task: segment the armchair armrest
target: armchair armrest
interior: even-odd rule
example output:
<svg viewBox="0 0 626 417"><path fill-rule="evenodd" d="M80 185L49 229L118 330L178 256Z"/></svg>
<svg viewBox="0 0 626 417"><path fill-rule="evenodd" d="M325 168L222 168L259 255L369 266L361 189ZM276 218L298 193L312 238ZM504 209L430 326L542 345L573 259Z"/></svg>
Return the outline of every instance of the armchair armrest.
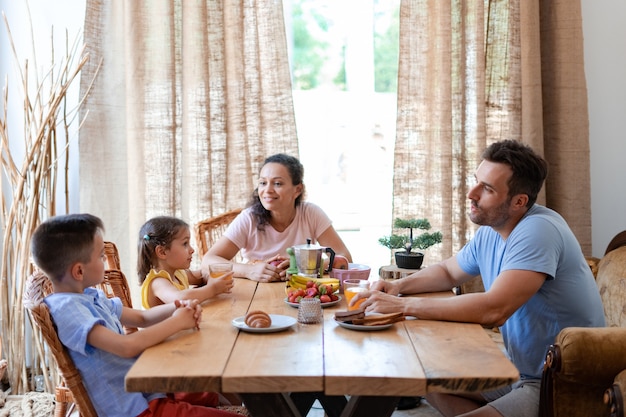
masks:
<svg viewBox="0 0 626 417"><path fill-rule="evenodd" d="M557 337L555 344L556 349L551 349L546 359L546 366L559 373L559 377L563 380L577 382L582 381L586 384L592 385L604 383L608 386L619 372L626 369L626 356L623 349L626 344L626 328L611 327L607 328L582 328L570 327L562 330Z"/></svg>
<svg viewBox="0 0 626 417"><path fill-rule="evenodd" d="M623 347L626 343L626 328L611 327L607 328L564 328L557 336L555 342L548 350L544 366L540 395L540 417L566 416L571 417L584 417L600 415L608 415L608 406L604 403L605 392L612 384L617 374L626 368L626 358Z"/></svg>
<svg viewBox="0 0 626 417"><path fill-rule="evenodd" d="M626 370L622 370L616 377L612 386L605 392L604 401L609 407L610 413L610 417L624 417L624 410L623 394L626 393Z"/></svg>

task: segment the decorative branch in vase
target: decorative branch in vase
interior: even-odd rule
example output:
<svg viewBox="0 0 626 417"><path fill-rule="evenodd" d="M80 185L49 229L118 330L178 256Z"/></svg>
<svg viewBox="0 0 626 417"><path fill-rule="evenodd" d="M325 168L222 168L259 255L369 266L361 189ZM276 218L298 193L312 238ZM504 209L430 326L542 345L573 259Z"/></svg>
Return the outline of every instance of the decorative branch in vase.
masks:
<svg viewBox="0 0 626 417"><path fill-rule="evenodd" d="M18 80L17 87L21 89L22 104L17 107L9 97L9 81L6 77L3 100L4 112L0 114L0 171L2 246L0 257L0 330L2 336L2 349L7 359L7 373L12 394L23 394L34 389L33 376L44 375L44 390L54 393L54 385L59 378L54 360L44 345L42 337L36 330L26 331L29 318L25 313L22 300L25 280L33 271L30 259L30 236L41 221L57 214L57 210L68 210L68 192L67 175L60 170L68 168L69 135L71 126L78 123L78 107L68 104L67 95L71 85L79 76L81 70L88 60L88 55L77 42L69 46L66 33L66 52L56 64L53 46L51 66L44 74L35 74L38 65L34 56L30 67L28 59L18 70ZM13 119L23 121L23 130L10 139L7 113L17 112L18 107L24 113ZM64 178L65 208L56 201L58 177ZM20 62L6 16L5 24L15 63Z"/></svg>
<svg viewBox="0 0 626 417"><path fill-rule="evenodd" d="M396 250L395 255L396 264L399 268L410 269L419 269L422 264L424 256L423 252L413 252L413 249L424 250L442 241L442 233L438 231L433 233L428 232L431 228L430 222L426 218L418 219L404 219L396 218L392 229L397 230L408 229L408 234L392 234L379 239L380 244L392 250ZM413 229L425 230L426 232L414 237L413 233Z"/></svg>

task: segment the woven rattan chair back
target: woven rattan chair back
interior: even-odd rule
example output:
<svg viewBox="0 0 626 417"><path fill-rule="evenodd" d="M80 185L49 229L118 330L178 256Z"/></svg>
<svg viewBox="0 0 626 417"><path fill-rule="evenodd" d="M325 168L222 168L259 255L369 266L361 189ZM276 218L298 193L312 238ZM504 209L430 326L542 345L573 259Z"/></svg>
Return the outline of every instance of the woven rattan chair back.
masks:
<svg viewBox="0 0 626 417"><path fill-rule="evenodd" d="M104 246L105 264L105 270L121 270L121 264L117 247L113 242L106 241L104 242L105 248Z"/></svg>
<svg viewBox="0 0 626 417"><path fill-rule="evenodd" d="M27 280L24 293L24 306L28 309L31 319L40 331L56 362L60 373L64 381L64 385L57 387L56 393L55 417L66 416L68 403L74 403L81 417L97 417L97 414L89 397L80 375L69 354L58 338L57 331L51 317L47 305L42 301L45 296L53 292L52 284L46 275L39 271L35 271Z"/></svg>
<svg viewBox="0 0 626 417"><path fill-rule="evenodd" d="M195 224L195 236L198 247L200 258L204 256L208 250L222 235L228 226L242 210L241 207L210 218L208 218ZM240 256L239 253L235 259L240 260Z"/></svg>
<svg viewBox="0 0 626 417"><path fill-rule="evenodd" d="M132 300L127 280L124 274L119 270L105 270L103 282L95 286L102 290L108 298L116 297L120 298L123 306L132 308ZM138 329L134 327L128 327L124 326L125 332L126 334L135 333Z"/></svg>
<svg viewBox="0 0 626 417"><path fill-rule="evenodd" d="M95 286L102 290L108 298L117 297L121 299L122 304L126 307L132 308L132 298L129 286L125 274L121 271L119 254L116 245L111 242L105 242L105 270L104 279L101 284ZM136 332L137 328L124 327L126 334Z"/></svg>
<svg viewBox="0 0 626 417"><path fill-rule="evenodd" d="M102 290L108 298L119 297L124 306L132 308L132 300L129 287L125 275L119 270L105 270L105 274L103 282L95 286Z"/></svg>

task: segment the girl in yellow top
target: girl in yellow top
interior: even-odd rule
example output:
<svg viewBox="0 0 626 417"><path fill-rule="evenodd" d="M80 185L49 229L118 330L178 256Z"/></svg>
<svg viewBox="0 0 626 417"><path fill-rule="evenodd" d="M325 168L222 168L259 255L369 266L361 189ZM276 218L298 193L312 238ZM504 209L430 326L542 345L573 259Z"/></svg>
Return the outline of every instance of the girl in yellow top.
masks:
<svg viewBox="0 0 626 417"><path fill-rule="evenodd" d="M193 271L189 270L194 250L190 244L190 226L182 220L175 217L165 216L159 216L149 220L140 228L138 244L138 261L137 268L139 281L141 285L142 304L145 309L158 305L172 302L177 299L197 299L203 301L223 293L230 293L233 286L232 271L217 278L208 279L199 271Z"/></svg>

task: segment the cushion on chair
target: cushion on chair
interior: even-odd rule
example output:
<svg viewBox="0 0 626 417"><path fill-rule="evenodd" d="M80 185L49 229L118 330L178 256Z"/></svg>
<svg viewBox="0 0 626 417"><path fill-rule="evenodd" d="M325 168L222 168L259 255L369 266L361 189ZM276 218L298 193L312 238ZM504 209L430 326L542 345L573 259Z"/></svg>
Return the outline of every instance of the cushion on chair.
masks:
<svg viewBox="0 0 626 417"><path fill-rule="evenodd" d="M621 246L607 253L601 260L598 265L597 284L601 296L608 327L626 327L626 246Z"/></svg>

